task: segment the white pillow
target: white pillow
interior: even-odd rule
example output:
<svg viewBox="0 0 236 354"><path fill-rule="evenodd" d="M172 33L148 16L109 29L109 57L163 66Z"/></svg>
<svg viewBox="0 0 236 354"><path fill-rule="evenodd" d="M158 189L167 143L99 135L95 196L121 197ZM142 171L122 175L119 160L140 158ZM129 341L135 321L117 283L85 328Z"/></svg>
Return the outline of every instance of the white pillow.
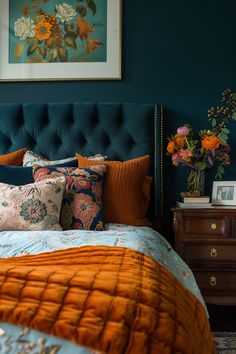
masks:
<svg viewBox="0 0 236 354"><path fill-rule="evenodd" d="M59 222L62 200L66 182L66 176L62 176L54 179L48 179L38 182L20 186L9 185L4 183L0 183L0 231L9 230L62 230Z"/></svg>
<svg viewBox="0 0 236 354"><path fill-rule="evenodd" d="M64 159L57 160L51 161L36 153L30 150L28 150L25 154L23 158L23 166L27 167L31 167L36 164L40 166L48 166L53 165L66 163L76 159L76 157L71 157Z"/></svg>

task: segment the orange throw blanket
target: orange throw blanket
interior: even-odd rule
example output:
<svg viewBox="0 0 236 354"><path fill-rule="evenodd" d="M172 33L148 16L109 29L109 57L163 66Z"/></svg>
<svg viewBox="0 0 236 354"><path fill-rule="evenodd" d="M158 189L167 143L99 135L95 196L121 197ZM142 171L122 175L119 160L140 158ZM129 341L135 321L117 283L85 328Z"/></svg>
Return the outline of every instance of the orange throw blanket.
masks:
<svg viewBox="0 0 236 354"><path fill-rule="evenodd" d="M147 353L160 354L174 353L197 354L210 354L215 353L212 337L205 311L201 303L187 290L163 267L151 258L137 251L120 247L96 246L87 246L36 255L4 259L0 259L0 321L27 326L107 353L118 354L143 354Z"/></svg>

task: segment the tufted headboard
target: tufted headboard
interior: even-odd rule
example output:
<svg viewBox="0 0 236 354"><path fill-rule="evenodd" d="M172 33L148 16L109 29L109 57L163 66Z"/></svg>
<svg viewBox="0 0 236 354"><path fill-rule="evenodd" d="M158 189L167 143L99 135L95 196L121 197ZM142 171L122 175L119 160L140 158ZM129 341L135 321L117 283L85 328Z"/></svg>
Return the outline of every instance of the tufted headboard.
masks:
<svg viewBox="0 0 236 354"><path fill-rule="evenodd" d="M13 104L0 104L0 155L25 147L30 149L52 160L73 156L77 151L84 155L93 155L99 153L108 156L108 159L123 161L144 155L149 154L151 158L150 174L154 179L150 212L151 217L161 219L163 212L163 151L162 146L163 124L163 110L161 105L129 103L53 103L39 104L35 103Z"/></svg>

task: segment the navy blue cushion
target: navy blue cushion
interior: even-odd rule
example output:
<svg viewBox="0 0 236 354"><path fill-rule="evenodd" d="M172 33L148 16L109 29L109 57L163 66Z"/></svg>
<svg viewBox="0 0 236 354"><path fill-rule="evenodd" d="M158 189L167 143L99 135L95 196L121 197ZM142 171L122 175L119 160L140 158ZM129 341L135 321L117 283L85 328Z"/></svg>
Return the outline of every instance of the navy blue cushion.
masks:
<svg viewBox="0 0 236 354"><path fill-rule="evenodd" d="M0 165L0 182L19 186L19 185L23 185L31 183L35 183L34 182L32 171L32 167L13 166L5 165ZM72 160L66 163L54 165L49 167L77 167L78 165L77 159Z"/></svg>

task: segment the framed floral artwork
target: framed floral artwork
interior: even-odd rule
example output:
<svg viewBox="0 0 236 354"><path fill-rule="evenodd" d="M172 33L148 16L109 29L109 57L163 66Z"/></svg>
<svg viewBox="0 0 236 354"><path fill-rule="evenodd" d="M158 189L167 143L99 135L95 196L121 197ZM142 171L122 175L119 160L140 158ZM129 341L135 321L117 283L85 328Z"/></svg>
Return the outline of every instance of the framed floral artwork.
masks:
<svg viewBox="0 0 236 354"><path fill-rule="evenodd" d="M0 25L1 40L0 45L0 81L55 80L77 80L100 79L121 79L121 0L0 0L0 7L1 18Z"/></svg>

